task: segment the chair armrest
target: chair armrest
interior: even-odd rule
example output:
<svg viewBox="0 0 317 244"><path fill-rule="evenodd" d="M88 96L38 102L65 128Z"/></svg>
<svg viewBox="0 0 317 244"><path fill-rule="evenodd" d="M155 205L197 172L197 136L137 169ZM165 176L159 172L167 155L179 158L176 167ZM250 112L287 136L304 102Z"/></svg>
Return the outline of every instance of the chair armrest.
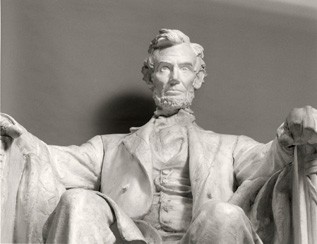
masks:
<svg viewBox="0 0 317 244"><path fill-rule="evenodd" d="M317 174L317 159L311 160L309 161L305 160L305 146L296 146L294 156L293 183L293 228L294 238L295 244L312 244L317 243Z"/></svg>

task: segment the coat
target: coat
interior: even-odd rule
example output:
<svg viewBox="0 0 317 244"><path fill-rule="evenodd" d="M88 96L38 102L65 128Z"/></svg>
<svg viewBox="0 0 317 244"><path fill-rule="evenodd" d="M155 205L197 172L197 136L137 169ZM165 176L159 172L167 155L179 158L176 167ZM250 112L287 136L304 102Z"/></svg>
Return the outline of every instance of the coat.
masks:
<svg viewBox="0 0 317 244"><path fill-rule="evenodd" d="M98 191L113 208L117 219L117 223L120 234L124 240L133 240L141 238L131 221L141 219L148 211L152 202L153 188L151 152L149 142L149 137L152 131L155 118L153 117L148 123L128 134L116 134L97 136L81 146L71 146L67 147L49 146L29 133L24 134L14 142L24 157L23 169L17 194L15 228L15 240L22 242L42 242L42 229L47 218L56 206L61 195L66 189L75 188L83 188ZM248 137L218 134L211 131L203 130L194 123L188 126L190 180L193 194L193 217L197 213L204 203L211 199L235 204L243 208L246 214L250 214L257 194L263 185L276 173L284 169L292 160L292 153L281 147L276 139L266 144L259 143Z"/></svg>

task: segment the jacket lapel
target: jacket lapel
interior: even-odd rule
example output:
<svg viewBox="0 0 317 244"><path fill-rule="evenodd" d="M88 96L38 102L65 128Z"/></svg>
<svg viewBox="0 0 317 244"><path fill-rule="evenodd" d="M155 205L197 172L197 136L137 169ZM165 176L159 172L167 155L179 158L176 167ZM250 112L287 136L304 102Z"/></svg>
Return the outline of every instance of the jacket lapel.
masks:
<svg viewBox="0 0 317 244"><path fill-rule="evenodd" d="M208 134L208 140L207 140L205 131L203 131L195 124L188 125L189 155L189 162L190 176L193 198L193 211L197 210L208 198L208 181L211 177L213 165L219 146L219 137L214 134L213 140L210 140L210 134ZM149 138L153 130L154 124L154 117L148 123L141 127L134 133L133 133L124 139L123 143L129 152L137 159L144 170L151 185L153 184L152 175L152 168L153 170L151 149L149 141Z"/></svg>
<svg viewBox="0 0 317 244"><path fill-rule="evenodd" d="M209 190L208 181L212 176L213 170L213 166L217 152L219 140L218 136L211 137L208 133L208 140L206 137L206 131L202 131L195 123L188 128L189 147L189 160L190 178L192 190L193 198L193 215L195 212L206 200L211 197L210 193L207 191Z"/></svg>
<svg viewBox="0 0 317 244"><path fill-rule="evenodd" d="M126 137L123 141L123 143L128 151L138 160L145 172L151 184L152 184L152 157L150 145L149 140L150 135L153 130L153 122L154 118L152 118L148 123L141 127L134 133Z"/></svg>

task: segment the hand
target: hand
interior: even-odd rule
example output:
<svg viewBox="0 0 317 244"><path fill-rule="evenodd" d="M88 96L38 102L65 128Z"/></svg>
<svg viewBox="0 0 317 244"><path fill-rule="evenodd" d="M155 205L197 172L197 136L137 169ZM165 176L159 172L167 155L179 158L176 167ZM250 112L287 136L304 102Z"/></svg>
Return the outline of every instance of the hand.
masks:
<svg viewBox="0 0 317 244"><path fill-rule="evenodd" d="M301 150L304 155L304 161L307 163L312 163L312 162L317 160L317 144L312 145L308 144L303 146L302 146ZM317 162L315 162L316 167L317 166Z"/></svg>
<svg viewBox="0 0 317 244"><path fill-rule="evenodd" d="M5 136L10 137L13 139L19 137L25 130L22 126L17 123L12 117L6 114L1 113L0 116L0 126L1 136Z"/></svg>
<svg viewBox="0 0 317 244"><path fill-rule="evenodd" d="M294 108L290 113L287 118L285 122L277 131L280 144L287 147L297 145L313 144L317 144L317 110L310 106L306 106L302 108Z"/></svg>
<svg viewBox="0 0 317 244"><path fill-rule="evenodd" d="M6 114L0 114L0 130L1 134L0 139L0 162L2 162L5 154L6 149L11 145L13 139L14 139L20 136L25 130L22 126L17 123L12 117Z"/></svg>

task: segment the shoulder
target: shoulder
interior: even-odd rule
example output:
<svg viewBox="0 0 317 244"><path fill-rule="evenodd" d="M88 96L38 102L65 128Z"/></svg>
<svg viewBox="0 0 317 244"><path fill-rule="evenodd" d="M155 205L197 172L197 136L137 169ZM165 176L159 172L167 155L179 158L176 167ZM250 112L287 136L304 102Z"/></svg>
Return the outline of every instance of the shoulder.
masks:
<svg viewBox="0 0 317 244"><path fill-rule="evenodd" d="M119 146L124 138L125 138L132 133L128 133L126 134L109 134L101 135L99 136L102 142L104 150L108 150Z"/></svg>
<svg viewBox="0 0 317 244"><path fill-rule="evenodd" d="M197 134L202 138L208 140L214 140L216 139L224 141L230 143L228 142L234 143L239 140L239 137L241 136L236 135L224 134L218 133L210 130L206 130L202 128L196 124L195 123L194 127Z"/></svg>
<svg viewBox="0 0 317 244"><path fill-rule="evenodd" d="M220 138L227 141L234 141L238 144L262 144L248 136L244 135L240 135L224 134L215 132L210 130L206 130L202 128L196 124L194 124L195 131L199 134L205 137L214 138Z"/></svg>
<svg viewBox="0 0 317 244"><path fill-rule="evenodd" d="M132 138L137 134L141 134L141 138L145 132L146 134L147 129L150 127L149 124L149 123L146 124L140 127L131 127L130 129L130 133L118 134L112 134L100 135L100 137L104 145L105 149L108 148L119 146L124 140Z"/></svg>
<svg viewBox="0 0 317 244"><path fill-rule="evenodd" d="M194 128L194 136L193 138L199 142L200 142L201 146L205 148L206 151L214 151L215 149L219 151L220 152L226 152L226 154L232 152L234 149L238 140L239 136L235 135L217 133L213 131L207 130L205 130L200 127L195 125Z"/></svg>
<svg viewBox="0 0 317 244"><path fill-rule="evenodd" d="M222 150L228 151L232 152L234 156L247 154L246 152L256 151L261 152L266 152L270 148L271 142L264 144L259 142L255 140L250 137L243 135L238 135L222 134L211 131L205 130L197 126L196 129L197 134L200 141L203 142L204 147L211 148L216 147Z"/></svg>

